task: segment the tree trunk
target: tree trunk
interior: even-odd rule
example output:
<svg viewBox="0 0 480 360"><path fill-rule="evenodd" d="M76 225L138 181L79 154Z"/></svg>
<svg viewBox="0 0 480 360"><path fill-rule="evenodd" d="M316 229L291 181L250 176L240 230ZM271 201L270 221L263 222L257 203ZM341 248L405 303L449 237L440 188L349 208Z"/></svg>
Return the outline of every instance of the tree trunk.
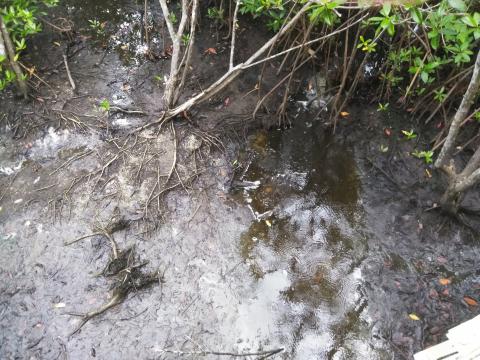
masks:
<svg viewBox="0 0 480 360"><path fill-rule="evenodd" d="M15 59L15 50L14 46L4 22L0 15L0 49L3 48L6 54L5 54L8 60L9 65L15 74L17 86L18 90L22 96L26 99L28 96L28 88L26 83L23 77L23 73Z"/></svg>
<svg viewBox="0 0 480 360"><path fill-rule="evenodd" d="M435 163L435 168L441 168L450 161L458 134L462 123L466 117L477 96L480 85L480 52L479 50L475 63L474 69L471 80L460 105L451 123L445 142Z"/></svg>
<svg viewBox="0 0 480 360"><path fill-rule="evenodd" d="M442 210L447 214L456 215L459 209L464 196L465 191L473 187L480 179L480 146L475 152L467 164L461 172L457 172L454 160L452 156L458 134L459 134L461 125L467 116L477 97L480 86L480 50L477 55L471 80L460 105L451 123L446 139L439 155L435 163L435 167L441 170L448 175L448 186L440 201Z"/></svg>
<svg viewBox="0 0 480 360"><path fill-rule="evenodd" d="M454 216L457 214L460 207L461 202L463 199L463 192L459 192L457 191L455 182L453 180L449 185L444 193L441 198L440 203L441 208L444 213Z"/></svg>

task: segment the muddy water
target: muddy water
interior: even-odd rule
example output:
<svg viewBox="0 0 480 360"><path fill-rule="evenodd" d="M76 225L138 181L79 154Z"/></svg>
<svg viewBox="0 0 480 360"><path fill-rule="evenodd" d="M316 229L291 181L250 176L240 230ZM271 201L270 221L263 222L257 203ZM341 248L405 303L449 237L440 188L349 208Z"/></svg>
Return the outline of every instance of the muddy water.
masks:
<svg viewBox="0 0 480 360"><path fill-rule="evenodd" d="M251 148L254 155L247 171L235 185L239 188L235 196L250 209L254 218L248 230L242 234L239 243L239 250L250 270L250 276L257 280L257 289L254 297L249 301L245 311L250 338L255 334L261 338L276 338L287 347L288 359L312 359L317 358L346 359L355 358L372 359L385 357L387 353L382 350L382 345L374 341L372 335L372 323L368 313L368 303L362 290L362 260L368 255L367 236L363 233L361 191L353 154L349 148L338 143L318 126L307 123L298 123L293 129L268 133L259 132L251 137Z"/></svg>

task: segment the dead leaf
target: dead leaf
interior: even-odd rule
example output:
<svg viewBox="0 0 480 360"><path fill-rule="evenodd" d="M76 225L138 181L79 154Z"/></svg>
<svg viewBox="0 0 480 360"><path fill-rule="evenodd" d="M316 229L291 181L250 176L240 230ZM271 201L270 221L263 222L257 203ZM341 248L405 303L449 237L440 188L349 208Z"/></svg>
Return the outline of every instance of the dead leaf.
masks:
<svg viewBox="0 0 480 360"><path fill-rule="evenodd" d="M52 43L58 47L59 47L62 45L58 42L55 41Z"/></svg>
<svg viewBox="0 0 480 360"><path fill-rule="evenodd" d="M411 320L418 321L420 320L420 317L415 314L416 313L412 313L408 315Z"/></svg>
<svg viewBox="0 0 480 360"><path fill-rule="evenodd" d="M392 130L389 128L385 128L384 130L384 134L389 137L390 136L392 135Z"/></svg>
<svg viewBox="0 0 480 360"><path fill-rule="evenodd" d="M443 256L439 256L438 258L437 256L437 262L441 264L446 264L448 261L448 259ZM437 207L437 204L433 204L433 207Z"/></svg>
<svg viewBox="0 0 480 360"><path fill-rule="evenodd" d="M340 114L342 117L346 117L350 114L349 113L345 111L341 111L343 112L340 112Z"/></svg>
<svg viewBox="0 0 480 360"><path fill-rule="evenodd" d="M445 278L440 278L439 281L440 284L444 286L451 284L451 279Z"/></svg>
<svg viewBox="0 0 480 360"><path fill-rule="evenodd" d="M468 296L464 296L464 298L463 298L466 303L471 306L478 306L478 302L472 298Z"/></svg>
<svg viewBox="0 0 480 360"><path fill-rule="evenodd" d="M425 169L426 174L427 178L431 178L432 176L432 175L428 169Z"/></svg>
<svg viewBox="0 0 480 360"><path fill-rule="evenodd" d="M217 52L215 48L209 48L207 49L206 49L204 53L206 54L217 55Z"/></svg>

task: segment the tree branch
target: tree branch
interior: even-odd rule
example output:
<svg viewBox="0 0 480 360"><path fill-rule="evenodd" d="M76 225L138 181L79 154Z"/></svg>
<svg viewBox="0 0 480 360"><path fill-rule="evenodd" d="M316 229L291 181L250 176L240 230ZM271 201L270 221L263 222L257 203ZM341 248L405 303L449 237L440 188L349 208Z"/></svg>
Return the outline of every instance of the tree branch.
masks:
<svg viewBox="0 0 480 360"><path fill-rule="evenodd" d="M479 51L476 58L474 70L468 87L464 95L461 103L453 119L443 147L435 163L435 168L440 168L450 160L454 147L456 138L457 138L462 122L468 114L469 111L474 102L480 86L480 51Z"/></svg>
<svg viewBox="0 0 480 360"><path fill-rule="evenodd" d="M236 0L236 4L233 17L232 24L232 31L231 48L230 55L229 70L232 70L234 66L233 64L235 49L236 34L237 24L237 19L239 7L241 0Z"/></svg>
<svg viewBox="0 0 480 360"><path fill-rule="evenodd" d="M191 56L193 48L195 41L195 30L197 23L197 17L199 0L193 0L192 12L191 16L190 29L190 35L188 45L186 52L186 58L180 83L177 88L175 92L174 103L176 103L184 86L187 74L188 73L191 61Z"/></svg>

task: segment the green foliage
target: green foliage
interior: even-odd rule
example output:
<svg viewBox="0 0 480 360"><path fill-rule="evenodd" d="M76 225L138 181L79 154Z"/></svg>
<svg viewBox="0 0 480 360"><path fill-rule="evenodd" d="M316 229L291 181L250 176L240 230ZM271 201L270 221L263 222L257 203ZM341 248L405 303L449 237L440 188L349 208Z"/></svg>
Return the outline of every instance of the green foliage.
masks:
<svg viewBox="0 0 480 360"><path fill-rule="evenodd" d="M358 43L357 48L359 48L363 51L369 53L375 52L375 49L377 45L378 44L371 39L366 39L362 36L360 36L359 41L359 45Z"/></svg>
<svg viewBox="0 0 480 360"><path fill-rule="evenodd" d="M434 99L439 102L442 103L444 102L447 96L447 95L445 92L445 87L443 86L439 89L435 89L434 92Z"/></svg>
<svg viewBox="0 0 480 360"><path fill-rule="evenodd" d="M94 19L93 19L88 20L88 21L90 29L93 31L96 36L103 36L104 34L104 24L100 23L98 20Z"/></svg>
<svg viewBox="0 0 480 360"><path fill-rule="evenodd" d="M328 0L322 0L312 6L310 10L309 17L310 21L316 23L324 23L330 26L333 26L339 18L338 14L335 10L339 5L336 1Z"/></svg>
<svg viewBox="0 0 480 360"><path fill-rule="evenodd" d="M426 164L431 164L433 161L432 157L433 159L434 152L430 150L426 151L420 151L416 150L411 154L419 159L423 159L424 160Z"/></svg>
<svg viewBox="0 0 480 360"><path fill-rule="evenodd" d="M431 0L418 5L402 5L396 6L384 5L382 9L367 22L367 26L373 28L376 37L384 30L390 37L390 41L384 36L379 39L376 51L386 51L388 59L381 78L387 82L389 89L393 88L400 92L413 97L430 96L433 100L443 103L446 99L446 90L442 83L449 77L460 72L471 64L480 44L480 13L471 10L478 10L478 6L474 0ZM366 43L366 39L359 39L358 45L363 51L372 52L370 42ZM454 96L448 101L456 101Z"/></svg>
<svg viewBox="0 0 480 360"><path fill-rule="evenodd" d="M393 37L395 33L395 25L399 24L400 19L398 15L392 12L392 7L390 3L385 3L379 13L380 16L371 17L368 22L375 25L378 25L377 32L377 36L381 32L386 30L389 35Z"/></svg>
<svg viewBox="0 0 480 360"><path fill-rule="evenodd" d="M44 14L40 7L50 7L56 5L59 0L4 0L0 2L0 15L9 33L16 52L13 60L17 61L22 51L26 50L27 46L26 41L27 37L32 35L41 31L41 26L36 17ZM8 67L6 55L0 55L0 91L16 79L15 73Z"/></svg>
<svg viewBox="0 0 480 360"><path fill-rule="evenodd" d="M389 105L389 103L384 103L386 104L379 103L377 109L378 112L383 112L388 111Z"/></svg>
<svg viewBox="0 0 480 360"><path fill-rule="evenodd" d="M218 22L223 22L224 18L224 9L215 7L209 7L207 11L207 17L211 20Z"/></svg>
<svg viewBox="0 0 480 360"><path fill-rule="evenodd" d="M106 99L105 99L101 101L99 105L101 109L105 111L106 112L108 112L110 109L110 102Z"/></svg>
<svg viewBox="0 0 480 360"><path fill-rule="evenodd" d="M177 17L175 13L171 12L168 18L169 18L169 20L173 23L171 24L176 24L178 21Z"/></svg>
<svg viewBox="0 0 480 360"><path fill-rule="evenodd" d="M185 46L187 46L190 40L190 34L183 34L181 38L182 44Z"/></svg>
<svg viewBox="0 0 480 360"><path fill-rule="evenodd" d="M417 137L417 133L416 135L413 129L409 131L405 130L403 130L401 131L404 136L405 136L406 140L412 140L416 138Z"/></svg>

